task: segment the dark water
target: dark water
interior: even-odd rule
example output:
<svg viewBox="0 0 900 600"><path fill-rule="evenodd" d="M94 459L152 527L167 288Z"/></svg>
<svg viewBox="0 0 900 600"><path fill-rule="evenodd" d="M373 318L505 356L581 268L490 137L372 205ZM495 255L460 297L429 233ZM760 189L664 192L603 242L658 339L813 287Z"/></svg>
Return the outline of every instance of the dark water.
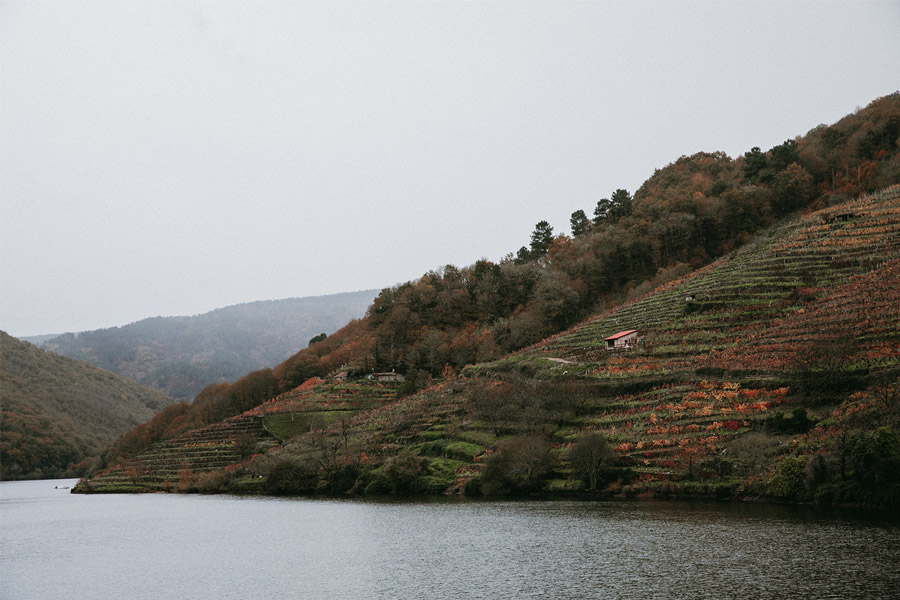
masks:
<svg viewBox="0 0 900 600"><path fill-rule="evenodd" d="M425 502L382 502L160 495L80 496L53 487L74 484L74 480L0 483L0 599L113 598L695 598L900 598L900 524L879 518L818 513L792 508L678 503L487 502L448 500Z"/></svg>

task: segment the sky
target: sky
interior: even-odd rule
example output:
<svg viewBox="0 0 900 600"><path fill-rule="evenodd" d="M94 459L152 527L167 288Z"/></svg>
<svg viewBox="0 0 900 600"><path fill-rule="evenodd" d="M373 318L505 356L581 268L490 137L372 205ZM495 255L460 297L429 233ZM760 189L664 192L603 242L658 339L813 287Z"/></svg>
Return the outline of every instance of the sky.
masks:
<svg viewBox="0 0 900 600"><path fill-rule="evenodd" d="M621 187L633 192L657 169L696 151L723 151L735 158L755 146L766 149L840 118L900 88L900 2L357 2L0 0L0 328L18 337L124 325L151 316L190 315L237 303L389 287L446 265L467 266L482 258L496 261L528 243L536 222L547 219L558 233L569 233L569 215L580 208L590 215L597 201Z"/></svg>

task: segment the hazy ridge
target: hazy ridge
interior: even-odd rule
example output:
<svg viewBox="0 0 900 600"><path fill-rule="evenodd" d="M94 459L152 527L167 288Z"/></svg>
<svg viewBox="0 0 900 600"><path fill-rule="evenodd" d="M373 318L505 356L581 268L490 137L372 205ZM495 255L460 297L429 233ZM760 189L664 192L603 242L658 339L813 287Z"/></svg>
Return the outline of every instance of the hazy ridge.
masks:
<svg viewBox="0 0 900 600"><path fill-rule="evenodd" d="M277 364L308 345L309 340L322 333L330 333L352 319L362 317L378 290L367 290L333 295L254 302L230 306L196 316L154 317L123 326L55 336L49 339L39 336L45 349L99 366L180 400L191 400L208 384L236 380L249 371Z"/></svg>

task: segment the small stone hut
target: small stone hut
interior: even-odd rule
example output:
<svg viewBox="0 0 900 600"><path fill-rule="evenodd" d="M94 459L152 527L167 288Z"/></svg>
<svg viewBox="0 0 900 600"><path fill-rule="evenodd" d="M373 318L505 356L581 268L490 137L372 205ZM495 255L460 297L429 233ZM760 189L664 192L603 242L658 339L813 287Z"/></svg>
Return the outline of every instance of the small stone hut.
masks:
<svg viewBox="0 0 900 600"><path fill-rule="evenodd" d="M625 330L608 337L604 338L607 350L632 348L637 342L638 338L638 330Z"/></svg>
<svg viewBox="0 0 900 600"><path fill-rule="evenodd" d="M397 382L403 382L405 378L402 374L394 372L384 372L382 373L373 373L372 377L375 381L382 382L392 383Z"/></svg>

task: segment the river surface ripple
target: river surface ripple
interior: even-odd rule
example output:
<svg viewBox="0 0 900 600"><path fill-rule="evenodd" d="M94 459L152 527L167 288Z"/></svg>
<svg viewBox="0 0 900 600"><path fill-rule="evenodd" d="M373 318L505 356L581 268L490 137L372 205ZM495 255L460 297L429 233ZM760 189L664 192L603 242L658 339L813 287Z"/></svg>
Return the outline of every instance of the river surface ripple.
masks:
<svg viewBox="0 0 900 600"><path fill-rule="evenodd" d="M822 513L805 508L695 503L646 503L559 501L493 502L450 499L404 501L336 500L152 494L138 495L73 495L54 486L75 485L73 480L0 483L0 598L14 600L61 598L109 599L204 598L344 599L371 598L612 598L900 598L900 524L893 517L868 513Z"/></svg>

